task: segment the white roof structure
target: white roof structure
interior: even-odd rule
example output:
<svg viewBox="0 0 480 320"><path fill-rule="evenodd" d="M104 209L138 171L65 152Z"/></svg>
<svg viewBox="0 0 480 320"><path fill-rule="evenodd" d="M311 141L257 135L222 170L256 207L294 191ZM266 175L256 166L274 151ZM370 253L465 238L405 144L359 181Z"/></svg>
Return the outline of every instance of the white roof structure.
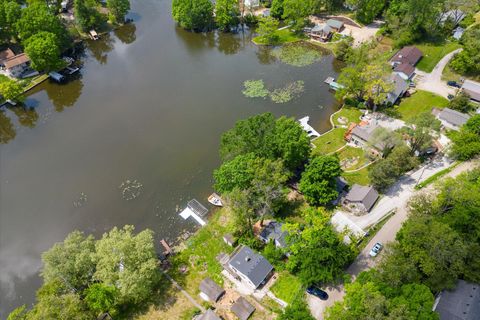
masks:
<svg viewBox="0 0 480 320"><path fill-rule="evenodd" d="M321 135L314 129L308 124L309 120L309 116L307 116L298 120L300 123L302 127L307 133L309 137L318 137Z"/></svg>

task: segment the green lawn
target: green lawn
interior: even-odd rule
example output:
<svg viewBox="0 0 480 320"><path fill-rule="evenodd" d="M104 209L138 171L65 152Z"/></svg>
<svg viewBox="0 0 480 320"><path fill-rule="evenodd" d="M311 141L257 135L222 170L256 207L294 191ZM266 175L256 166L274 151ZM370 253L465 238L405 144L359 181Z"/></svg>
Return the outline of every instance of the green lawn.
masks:
<svg viewBox="0 0 480 320"><path fill-rule="evenodd" d="M337 150L346 144L344 137L345 129L341 128L336 128L314 140L313 144L317 147L313 149L313 153L322 154L328 154L333 152Z"/></svg>
<svg viewBox="0 0 480 320"><path fill-rule="evenodd" d="M355 172L345 172L341 175L348 181L349 185L357 184L362 185L368 185L370 184L370 180L368 176L368 167L367 167L363 169Z"/></svg>
<svg viewBox="0 0 480 320"><path fill-rule="evenodd" d="M432 93L424 91L419 90L411 96L402 100L400 104L395 110L399 115L402 120L407 120L421 113L426 112L430 112L433 107L443 108L448 105L448 100L442 97Z"/></svg>
<svg viewBox="0 0 480 320"><path fill-rule="evenodd" d="M281 30L277 30L276 33L279 37L276 43L272 44L273 45L277 45L299 41L303 39L301 36L295 34L288 29L283 29ZM258 36L253 38L253 42L258 45L268 45L271 43L269 43L262 37Z"/></svg>
<svg viewBox="0 0 480 320"><path fill-rule="evenodd" d="M358 148L347 146L337 153L339 157L341 165L344 170L355 170L369 163L371 161L365 156L365 152L362 148Z"/></svg>
<svg viewBox="0 0 480 320"><path fill-rule="evenodd" d="M461 45L455 42L448 42L446 43L437 45L431 44L416 44L415 46L423 53L423 57L417 65L417 68L423 71L427 72L431 72L439 61L447 54L461 47Z"/></svg>
<svg viewBox="0 0 480 320"><path fill-rule="evenodd" d="M333 122L337 125L349 125L349 123L353 122L357 123L361 120L358 118L362 115L361 111L357 108L355 108L343 107L340 111L333 116ZM348 119L347 123L341 123L337 120L341 117Z"/></svg>
<svg viewBox="0 0 480 320"><path fill-rule="evenodd" d="M296 299L300 298L303 293L303 287L299 279L295 276L286 271L282 272L277 280L271 288L271 290L275 296L284 301L290 304Z"/></svg>

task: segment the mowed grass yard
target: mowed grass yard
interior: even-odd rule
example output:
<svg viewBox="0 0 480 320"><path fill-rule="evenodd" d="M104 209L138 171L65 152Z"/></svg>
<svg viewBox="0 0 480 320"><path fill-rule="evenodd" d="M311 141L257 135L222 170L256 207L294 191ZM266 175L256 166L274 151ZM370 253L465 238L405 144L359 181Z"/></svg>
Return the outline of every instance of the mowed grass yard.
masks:
<svg viewBox="0 0 480 320"><path fill-rule="evenodd" d="M370 180L368 174L368 170L369 166L358 171L352 172L345 172L341 175L346 179L350 186L354 184L357 184L366 186L370 184Z"/></svg>
<svg viewBox="0 0 480 320"><path fill-rule="evenodd" d="M294 42L299 41L304 39L302 37L295 34L291 31L288 29L281 29L283 30L278 30L274 33L278 36L278 40L273 44L271 45L277 45ZM258 45L270 45L264 37L258 36L252 39L253 42Z"/></svg>
<svg viewBox="0 0 480 320"><path fill-rule="evenodd" d="M400 104L395 110L399 115L401 119L406 121L419 114L422 113L431 111L433 107L442 108L446 107L449 101L441 96L425 91L419 90L410 97L403 99Z"/></svg>
<svg viewBox="0 0 480 320"><path fill-rule="evenodd" d="M344 135L346 130L343 128L336 128L325 134L314 140L313 139L313 144L317 147L312 150L316 154L321 154L323 155L332 153L336 151L346 144L346 142L344 139Z"/></svg>
<svg viewBox="0 0 480 320"><path fill-rule="evenodd" d="M416 67L420 70L427 72L431 72L439 61L447 54L461 47L461 45L455 42L448 42L443 44L416 44L415 46L423 53L423 57L419 62Z"/></svg>
<svg viewBox="0 0 480 320"><path fill-rule="evenodd" d="M360 121L360 117L362 113L358 108L354 108L344 107L342 109L333 116L333 121L337 126L342 125L349 125L349 123L353 122L357 123ZM340 118L344 118L348 120L347 123L340 123L338 119Z"/></svg>
<svg viewBox="0 0 480 320"><path fill-rule="evenodd" d="M271 288L271 292L272 291L276 297L284 301L290 305L294 300L301 298L303 294L303 287L299 279L295 276L284 270L279 276L277 280Z"/></svg>
<svg viewBox="0 0 480 320"><path fill-rule="evenodd" d="M336 153L339 157L340 162L342 166L342 169L347 171L359 169L363 166L367 165L370 161L367 157L364 150L362 148L358 148L347 146Z"/></svg>

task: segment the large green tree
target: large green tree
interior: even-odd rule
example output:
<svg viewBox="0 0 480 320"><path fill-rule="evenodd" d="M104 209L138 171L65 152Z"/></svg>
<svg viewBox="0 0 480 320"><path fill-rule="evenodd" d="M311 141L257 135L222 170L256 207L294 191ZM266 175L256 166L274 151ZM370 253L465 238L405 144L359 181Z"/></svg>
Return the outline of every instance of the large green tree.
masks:
<svg viewBox="0 0 480 320"><path fill-rule="evenodd" d="M402 132L406 134L412 154L420 152L427 148L432 146L433 141L439 134L441 126L440 122L434 115L429 112L424 112L412 118L407 121L410 126L402 128Z"/></svg>
<svg viewBox="0 0 480 320"><path fill-rule="evenodd" d="M41 297L32 310L28 312L26 320L48 319L69 320L91 320L93 315L86 310L85 305L78 295L73 293L67 293L69 294L57 295L49 295Z"/></svg>
<svg viewBox="0 0 480 320"><path fill-rule="evenodd" d="M257 31L258 35L263 38L264 41L268 44L275 44L278 40L278 36L276 32L278 27L279 23L274 17L269 16L267 17L263 17L259 19L259 25Z"/></svg>
<svg viewBox="0 0 480 320"><path fill-rule="evenodd" d="M56 70L62 67L64 63L62 59L60 59L60 48L58 47L58 43L56 35L50 32L43 31L33 35L24 42L25 46L25 51L31 60L31 65L35 70L48 72L54 70Z"/></svg>
<svg viewBox="0 0 480 320"><path fill-rule="evenodd" d="M14 80L8 79L6 79L0 83L0 91L1 97L2 95L5 100L15 100L19 101L23 100L23 92L24 90L22 85L18 82Z"/></svg>
<svg viewBox="0 0 480 320"><path fill-rule="evenodd" d="M101 15L98 11L96 7L98 5L95 0L74 0L74 12L75 20L78 26L84 31L88 31L93 28L99 27L103 20Z"/></svg>
<svg viewBox="0 0 480 320"><path fill-rule="evenodd" d="M346 0L347 4L354 8L355 8L355 14L357 19L364 24L368 24L372 22L384 9L387 2L386 0Z"/></svg>
<svg viewBox="0 0 480 320"><path fill-rule="evenodd" d="M219 29L226 32L231 31L232 28L236 27L239 23L239 18L240 12L237 0L217 0L215 4L215 20L217 25Z"/></svg>
<svg viewBox="0 0 480 320"><path fill-rule="evenodd" d="M275 18L277 19L281 19L283 15L284 11L283 10L283 4L284 0L273 0L272 3L270 10L270 15Z"/></svg>
<svg viewBox="0 0 480 320"><path fill-rule="evenodd" d="M308 203L312 205L325 205L336 199L338 197L336 178L339 177L342 172L338 158L334 156L316 156L310 161L302 175L299 186L299 189L303 194Z"/></svg>
<svg viewBox="0 0 480 320"><path fill-rule="evenodd" d="M462 37L461 42L463 45L463 50L455 56L451 63L451 67L458 72L465 74L473 74L477 75L480 74L480 26L476 25L468 29Z"/></svg>
<svg viewBox="0 0 480 320"><path fill-rule="evenodd" d="M130 9L130 1L128 0L107 0L107 7L109 10L111 15L117 23L122 23L125 21L125 17L128 12Z"/></svg>
<svg viewBox="0 0 480 320"><path fill-rule="evenodd" d="M460 131L453 131L449 132L448 137L452 140L452 144L450 150L450 155L460 160L467 160L472 158L479 154L480 154L480 115L475 115L468 120L467 123L460 128Z"/></svg>
<svg viewBox="0 0 480 320"><path fill-rule="evenodd" d="M172 0L172 14L175 21L182 27L186 29L196 31L201 31L208 30L213 27L214 22L213 13L214 9L213 5L210 0Z"/></svg>
<svg viewBox="0 0 480 320"><path fill-rule="evenodd" d="M308 16L313 13L316 1L310 0L283 0L283 18L288 21L294 31L299 33L303 32L303 28L308 24Z"/></svg>

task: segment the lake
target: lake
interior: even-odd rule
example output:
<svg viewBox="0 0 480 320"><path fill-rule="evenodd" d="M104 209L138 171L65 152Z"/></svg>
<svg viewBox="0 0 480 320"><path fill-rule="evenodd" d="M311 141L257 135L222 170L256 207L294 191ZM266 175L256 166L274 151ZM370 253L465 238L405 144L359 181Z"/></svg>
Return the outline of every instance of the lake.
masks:
<svg viewBox="0 0 480 320"><path fill-rule="evenodd" d="M174 240L185 230L193 230L196 225L179 217L177 211L194 197L207 206L206 198L212 191L212 172L219 164L218 148L221 134L233 126L237 120L265 112L296 117L310 116L310 124L320 132L329 130L329 116L336 109L334 97L323 82L329 76L336 76L334 57L327 54L315 63L305 67L290 66L275 59L268 48L259 48L251 42L251 35L248 31L236 34L195 34L177 28L170 17L170 0L133 0L130 16L133 22L95 42L87 42L80 76L64 85L46 82L31 91L25 103L30 109L14 108L0 113L0 193L0 318L6 318L7 312L24 303L33 303L36 289L40 286L41 253L75 229L99 235L115 226L134 224L137 229L150 228L155 231L157 241L162 238ZM267 99L246 98L242 93L243 82L250 79L263 79L269 88L280 87L297 80L304 81L305 91L289 103L277 104ZM128 179L142 184L138 197L130 201L125 200L120 185Z"/></svg>

